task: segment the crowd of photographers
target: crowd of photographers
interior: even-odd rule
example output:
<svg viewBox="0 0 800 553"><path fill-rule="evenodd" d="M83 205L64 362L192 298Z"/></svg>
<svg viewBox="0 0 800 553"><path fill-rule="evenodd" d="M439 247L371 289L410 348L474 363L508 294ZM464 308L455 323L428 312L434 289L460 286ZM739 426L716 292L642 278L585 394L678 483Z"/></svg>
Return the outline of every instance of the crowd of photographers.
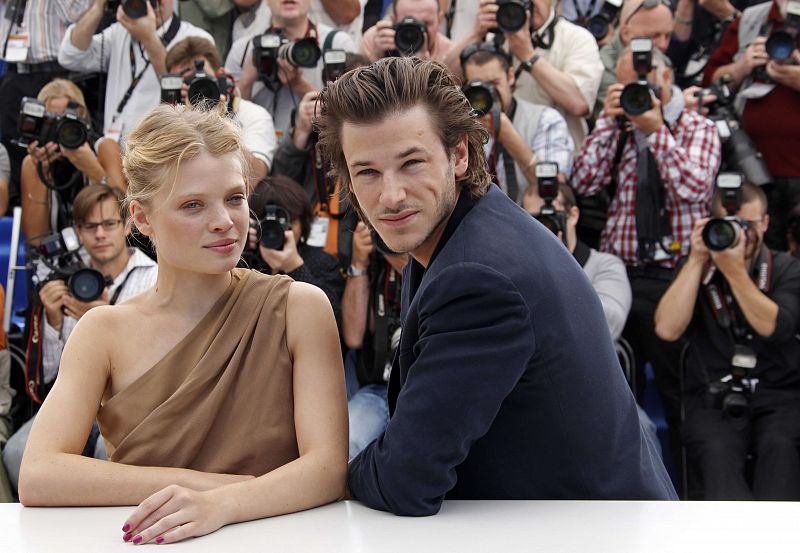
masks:
<svg viewBox="0 0 800 553"><path fill-rule="evenodd" d="M597 291L633 393L643 401L646 365L652 368L668 426L666 460L684 497L714 499L800 499L800 261L800 77L800 0L75 0L0 0L3 73L0 91L0 216L20 204L29 266L24 375L15 402L0 401L0 444L11 487L0 463L0 500L12 498L30 420L56 376L61 348L77 320L91 307L125 300L156 282L155 251L142 237L131 236L122 204L126 185L121 162L127 134L159 102L199 104L231 114L241 125L250 169L252 216L250 238L243 264L320 286L331 301L341 332L349 402L351 458L380 433L388 422L386 388L393 350L399 340L401 274L407 258L392 252L347 203L328 161L321 156L312 122L318 91L344 72L387 56L417 56L440 61L462 80L464 92L491 137L485 147L487 163L499 187L553 232L575 258ZM0 393L9 388L10 360L0 355ZM104 457L103 440L94 435L84 454ZM652 433L656 428L640 408L641 422Z"/></svg>

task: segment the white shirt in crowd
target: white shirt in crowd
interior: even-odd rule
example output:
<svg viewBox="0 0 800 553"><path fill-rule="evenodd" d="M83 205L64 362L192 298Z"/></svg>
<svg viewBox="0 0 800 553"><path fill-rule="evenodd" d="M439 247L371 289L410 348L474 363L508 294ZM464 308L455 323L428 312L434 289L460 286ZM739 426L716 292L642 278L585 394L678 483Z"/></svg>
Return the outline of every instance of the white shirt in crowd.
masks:
<svg viewBox="0 0 800 553"><path fill-rule="evenodd" d="M272 168L272 162L277 146L277 141L272 116L262 107L245 99L235 98L233 108L234 114L242 129L242 138L244 145L250 153L265 162L268 168Z"/></svg>

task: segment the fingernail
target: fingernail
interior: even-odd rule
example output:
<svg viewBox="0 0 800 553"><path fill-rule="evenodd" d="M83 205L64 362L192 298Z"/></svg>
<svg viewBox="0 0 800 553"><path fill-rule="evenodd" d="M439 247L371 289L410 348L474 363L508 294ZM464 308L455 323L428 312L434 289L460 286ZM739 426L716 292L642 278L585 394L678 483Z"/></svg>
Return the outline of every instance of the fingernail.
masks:
<svg viewBox="0 0 800 553"><path fill-rule="evenodd" d="M122 531L125 532L127 532L126 533L130 531L130 524L127 523L123 526Z"/></svg>
<svg viewBox="0 0 800 553"><path fill-rule="evenodd" d="M142 542L142 537L139 535L138 535L133 538L133 542L136 546L137 545Z"/></svg>
<svg viewBox="0 0 800 553"><path fill-rule="evenodd" d="M156 544L160 544L164 542L164 537L160 536L156 538L155 542Z"/></svg>
<svg viewBox="0 0 800 553"><path fill-rule="evenodd" d="M131 540L132 536L133 535L129 532L123 536L123 541L127 542Z"/></svg>

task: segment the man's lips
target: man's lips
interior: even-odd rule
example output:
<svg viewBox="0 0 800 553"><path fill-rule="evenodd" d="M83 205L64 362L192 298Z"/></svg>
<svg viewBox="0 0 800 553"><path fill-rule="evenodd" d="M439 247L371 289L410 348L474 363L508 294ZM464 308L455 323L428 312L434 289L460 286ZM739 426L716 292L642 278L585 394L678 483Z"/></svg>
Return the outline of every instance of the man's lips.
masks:
<svg viewBox="0 0 800 553"><path fill-rule="evenodd" d="M381 216L379 219L381 222L389 226L401 226L406 224L410 222L418 212L413 210L405 210L401 212L396 214L389 214Z"/></svg>

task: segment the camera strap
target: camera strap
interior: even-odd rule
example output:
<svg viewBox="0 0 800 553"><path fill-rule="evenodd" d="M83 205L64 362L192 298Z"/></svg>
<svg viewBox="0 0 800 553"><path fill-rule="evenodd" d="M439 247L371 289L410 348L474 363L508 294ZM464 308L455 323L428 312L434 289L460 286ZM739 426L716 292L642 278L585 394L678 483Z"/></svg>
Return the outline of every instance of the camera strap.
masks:
<svg viewBox="0 0 800 553"><path fill-rule="evenodd" d="M368 322L363 341L361 361L358 365L359 380L362 384L383 382L387 381L384 369L391 353L391 344L392 336L399 323L401 288L401 281L400 274L395 271L382 255L376 252L371 257L368 312ZM374 317L374 331L370 331L369 319Z"/></svg>
<svg viewBox="0 0 800 553"><path fill-rule="evenodd" d="M456 7L457 0L450 0L449 6L444 15L445 19L445 35L451 39L452 28L455 15Z"/></svg>
<svg viewBox="0 0 800 553"><path fill-rule="evenodd" d="M497 177L497 161L502 155L503 168L505 177L506 193L512 200L516 202L519 194L519 188L516 173L516 166L513 158L499 140L500 124L500 112L492 112L492 119L494 130L494 140L490 157L490 172ZM517 105L516 100L512 97L511 107L508 115L509 121L513 121Z"/></svg>
<svg viewBox="0 0 800 553"><path fill-rule="evenodd" d="M28 337L26 345L25 371L26 393L35 403L41 404L44 400L42 387L44 379L42 357L43 359L44 314L44 309L38 293L31 294L32 302L30 309L30 319L28 323Z"/></svg>
<svg viewBox="0 0 800 553"><path fill-rule="evenodd" d="M133 46L133 37L129 45L129 53L131 76L131 82L128 88L124 94L116 109L115 119L121 115L136 88L147 70L150 66L151 62L144 54L143 48L140 43L139 46L142 56L145 61L145 65L140 72L136 75L136 59ZM162 37L160 37L162 42L166 48L172 41L176 37L181 25L181 21L178 15L173 14L170 26Z"/></svg>
<svg viewBox="0 0 800 553"><path fill-rule="evenodd" d="M553 18L541 33L535 31L531 33L532 45L536 48L540 48L544 50L550 50L553 44L555 36L555 27L559 19L559 15L552 13Z"/></svg>
<svg viewBox="0 0 800 553"><path fill-rule="evenodd" d="M114 292L109 301L109 305L115 305L119 298L122 292L129 280L131 276L141 266L132 267L123 280L116 288Z"/></svg>
<svg viewBox="0 0 800 553"><path fill-rule="evenodd" d="M634 131L635 143L637 154L637 162L636 166L637 180L635 195L635 222L637 241L637 257L641 262L646 263L656 262L673 257L680 248L680 244L676 244L673 239L669 217L666 207L665 189L658 167L657 161L642 135L637 135L638 131Z"/></svg>

